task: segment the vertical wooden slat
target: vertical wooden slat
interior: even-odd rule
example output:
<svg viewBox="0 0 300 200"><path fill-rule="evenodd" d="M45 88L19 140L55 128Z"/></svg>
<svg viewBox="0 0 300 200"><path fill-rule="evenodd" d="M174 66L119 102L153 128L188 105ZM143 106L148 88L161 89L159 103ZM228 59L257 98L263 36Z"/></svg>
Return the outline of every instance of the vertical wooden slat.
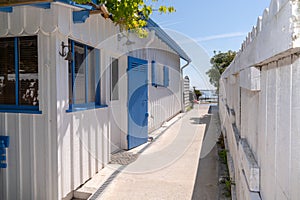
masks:
<svg viewBox="0 0 300 200"><path fill-rule="evenodd" d="M268 170L265 170L265 173L264 173L266 181L266 198L269 199L275 199L275 195L273 191L273 189L276 185L276 178L275 180L276 174L275 172L276 168L276 154L277 128L276 124L277 116L277 93L276 89L277 79L277 63L273 61L268 67L267 93L267 105L268 103L267 112L267 137L266 152L267 154L265 160L266 158L266 163L268 166Z"/></svg>
<svg viewBox="0 0 300 200"><path fill-rule="evenodd" d="M291 133L291 128L290 124L291 120L291 95L292 93L291 88L291 84L290 80L292 79L291 74L291 57L288 57L278 61L278 69L277 84L278 96L277 129L278 137L277 141L276 153L277 157L276 168L276 177L277 181L276 188L277 186L276 193L276 199L290 199L290 190L289 185L290 179L289 175L290 171L290 163Z"/></svg>
<svg viewBox="0 0 300 200"><path fill-rule="evenodd" d="M292 129L291 136L291 155L292 153L291 160L291 183L290 181L291 187L291 199L298 199L300 195L299 184L300 186L300 153L299 155L300 147L300 100L299 102L300 96L300 78L299 80L300 74L300 57L295 55L293 55L292 66L292 94L291 101L292 105L291 118L291 131Z"/></svg>

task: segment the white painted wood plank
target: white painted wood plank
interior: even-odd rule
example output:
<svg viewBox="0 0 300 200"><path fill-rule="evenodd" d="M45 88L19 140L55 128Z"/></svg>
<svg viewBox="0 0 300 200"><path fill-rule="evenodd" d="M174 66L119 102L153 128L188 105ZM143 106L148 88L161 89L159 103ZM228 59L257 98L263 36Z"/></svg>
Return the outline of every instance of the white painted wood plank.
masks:
<svg viewBox="0 0 300 200"><path fill-rule="evenodd" d="M24 26L24 30L27 34L31 35L35 34L39 31L40 25L39 27L40 23L41 10L42 9L31 6L26 6L25 8L24 6L25 16L24 20L25 20Z"/></svg>
<svg viewBox="0 0 300 200"><path fill-rule="evenodd" d="M6 119L5 120L5 125L7 130L10 137L10 147L7 152L7 156L8 158L7 162L8 166L8 169L6 169L8 172L7 177L9 177L8 182L8 188L7 186L8 192L8 199L20 199L20 173L19 169L20 165L19 160L20 162L19 149L19 139L18 130L16 125L17 123L16 116L13 114L5 114Z"/></svg>
<svg viewBox="0 0 300 200"><path fill-rule="evenodd" d="M266 83L267 85L267 91L266 95L268 96L267 103L268 104L267 109L267 131L266 152L266 156L264 159L266 160L265 165L261 166L264 170L262 172L262 182L265 186L265 191L264 189L266 199L275 199L274 187L276 187L276 171L275 173L276 167L276 155L277 133L276 118L277 120L277 93L276 88L277 78L276 63L271 63L268 67L268 78Z"/></svg>
<svg viewBox="0 0 300 200"><path fill-rule="evenodd" d="M10 28L9 32L13 35L20 35L24 30L24 6L16 6L15 8L14 6L13 12L9 14L10 16L10 22L9 26Z"/></svg>
<svg viewBox="0 0 300 200"><path fill-rule="evenodd" d="M9 21L10 15L8 13L4 12L0 12L0 28L1 26L0 32L0 36L2 37L7 35L9 31Z"/></svg>
<svg viewBox="0 0 300 200"><path fill-rule="evenodd" d="M300 74L300 57L298 56L293 56L292 73L292 98L291 127L291 155L292 153L291 160L291 183L290 181L291 187L291 199L295 199L299 198L300 194L300 189L299 191L300 183L300 153L299 155L300 147L300 100L299 102L300 96L300 78L299 80Z"/></svg>
<svg viewBox="0 0 300 200"><path fill-rule="evenodd" d="M276 177L277 181L276 190L276 195L277 199L290 199L290 190L289 186L290 178L290 170L291 154L290 156L291 148L291 96L291 78L292 80L291 73L291 56L279 61L278 62L278 76L277 80L278 100L277 126L278 126L277 132L278 134L278 141L276 149L277 158Z"/></svg>

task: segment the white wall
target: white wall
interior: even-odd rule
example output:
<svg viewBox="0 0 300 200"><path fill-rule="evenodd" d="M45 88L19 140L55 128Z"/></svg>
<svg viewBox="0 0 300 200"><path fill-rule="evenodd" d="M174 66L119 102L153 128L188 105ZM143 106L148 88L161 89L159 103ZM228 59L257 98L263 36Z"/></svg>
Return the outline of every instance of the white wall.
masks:
<svg viewBox="0 0 300 200"><path fill-rule="evenodd" d="M57 87L56 82L56 54L50 54L51 51L56 53L56 39L51 34L47 33L48 26L43 23L47 21L48 17L46 13L42 14L37 17L36 13L40 14L41 9L30 7L19 6L15 8L13 13L4 13L0 12L0 37L32 35L38 35L38 47L40 50L38 54L39 72L39 108L43 114L24 114L0 113L0 125L1 134L9 135L11 140L10 146L7 150L7 159L8 169L0 169L0 199L55 199L58 191L57 184L58 184L57 173L57 124L56 117L57 113L56 106L57 105L55 92Z"/></svg>
<svg viewBox="0 0 300 200"><path fill-rule="evenodd" d="M266 10L258 20L258 24L248 36L237 56L230 66L223 74L220 81L220 116L222 123L222 129L226 136L231 156L234 162L235 171L232 175L236 182L237 194L237 199L261 199L265 200L282 199L299 199L300 191L300 165L299 161L300 129L299 123L300 113L300 84L299 80L300 64L300 56L296 53L299 49L299 1L277 1L273 0L270 5L270 11ZM233 126L235 121L237 126L235 131ZM235 115L230 111L234 110Z"/></svg>

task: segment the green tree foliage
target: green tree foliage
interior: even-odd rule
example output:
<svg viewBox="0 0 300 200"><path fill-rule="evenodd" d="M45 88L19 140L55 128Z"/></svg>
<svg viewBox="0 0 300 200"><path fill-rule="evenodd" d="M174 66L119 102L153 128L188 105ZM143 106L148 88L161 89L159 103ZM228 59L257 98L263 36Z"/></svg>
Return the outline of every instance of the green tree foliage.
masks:
<svg viewBox="0 0 300 200"><path fill-rule="evenodd" d="M236 55L236 52L230 50L224 53L220 52L220 50L217 54L215 50L214 52L214 56L211 58L210 62L212 65L210 70L205 73L209 76L210 83L216 87L218 92L219 86L219 82L221 75L230 64L232 62Z"/></svg>
<svg viewBox="0 0 300 200"><path fill-rule="evenodd" d="M172 6L167 6L161 5L157 8L153 7L158 4L158 0L98 0L97 4L103 4L107 7L108 12L112 14L112 19L115 24L120 26L122 30L129 30L134 31L141 37L145 37L149 34L144 27L145 27L150 16L153 12L155 10L161 13L170 13L175 12L175 8ZM85 4L83 3L88 3L92 0L74 0L78 3Z"/></svg>
<svg viewBox="0 0 300 200"><path fill-rule="evenodd" d="M197 90L194 86L193 89L194 87L194 92L196 96L197 100L199 100L199 97L203 95L202 94L200 90Z"/></svg>

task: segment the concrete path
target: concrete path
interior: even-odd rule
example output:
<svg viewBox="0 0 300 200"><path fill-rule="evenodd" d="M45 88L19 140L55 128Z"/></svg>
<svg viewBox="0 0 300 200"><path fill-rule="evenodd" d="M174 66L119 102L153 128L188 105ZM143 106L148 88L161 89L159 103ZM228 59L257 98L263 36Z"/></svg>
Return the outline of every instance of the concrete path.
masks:
<svg viewBox="0 0 300 200"><path fill-rule="evenodd" d="M205 155L199 163L201 158L200 154L205 133L208 134L208 126L210 122L208 113L209 105L196 105L194 109L183 115L180 115L169 123L173 123L172 125L168 124L157 131L153 133L154 140L138 148L129 151L129 153L138 155L135 161L127 165L110 164L80 190L91 190L93 194L89 199L119 200L162 199L216 199L218 191L216 184L217 182L216 152L214 145L203 149ZM96 185L98 185L97 191L92 191ZM204 177L200 175L204 173ZM211 138L206 135L205 137Z"/></svg>

